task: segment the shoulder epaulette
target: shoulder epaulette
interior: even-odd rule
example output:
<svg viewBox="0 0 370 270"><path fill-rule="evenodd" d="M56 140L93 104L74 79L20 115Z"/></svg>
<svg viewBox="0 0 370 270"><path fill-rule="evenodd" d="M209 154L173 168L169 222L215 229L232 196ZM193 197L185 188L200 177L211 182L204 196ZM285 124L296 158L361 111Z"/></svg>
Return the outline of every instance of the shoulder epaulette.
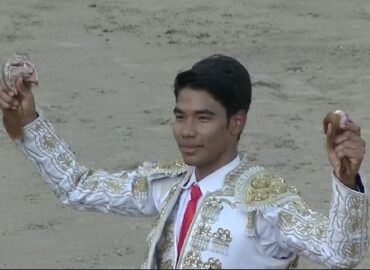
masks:
<svg viewBox="0 0 370 270"><path fill-rule="evenodd" d="M295 187L287 185L284 178L270 174L262 167L256 166L250 168L242 174L239 177L236 182L235 189L235 198L241 211L247 213L247 235L254 235L254 219L256 211L272 207L276 207L294 200L301 199Z"/></svg>

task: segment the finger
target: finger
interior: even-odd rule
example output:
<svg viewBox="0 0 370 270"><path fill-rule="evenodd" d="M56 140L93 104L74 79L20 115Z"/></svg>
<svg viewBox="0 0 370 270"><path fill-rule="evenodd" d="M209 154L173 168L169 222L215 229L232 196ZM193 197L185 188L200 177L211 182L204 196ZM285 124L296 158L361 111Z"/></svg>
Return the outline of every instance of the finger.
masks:
<svg viewBox="0 0 370 270"><path fill-rule="evenodd" d="M358 150L363 152L364 154L365 150L365 142L361 140L359 141L346 141L335 147L335 151L341 151L345 149L354 150Z"/></svg>
<svg viewBox="0 0 370 270"><path fill-rule="evenodd" d="M348 158L360 158L362 159L365 155L366 149L363 145L356 143L352 143L348 142L344 144L342 144L334 148L334 151L336 155L340 158L342 157L341 155L347 155ZM350 155L352 154L357 154L354 156ZM341 154L339 157L339 153L341 153Z"/></svg>
<svg viewBox="0 0 370 270"><path fill-rule="evenodd" d="M340 150L335 149L335 152L338 158L340 159L344 157L346 157L352 160L362 160L364 156L365 150L362 148L357 148L353 149L349 148L344 148Z"/></svg>
<svg viewBox="0 0 370 270"><path fill-rule="evenodd" d="M17 108L18 107L12 106L12 105L5 102L0 99L0 108L3 110L16 110Z"/></svg>
<svg viewBox="0 0 370 270"><path fill-rule="evenodd" d="M343 129L351 131L355 133L360 136L361 134L361 130L359 126L353 122L352 121L348 121L347 123L346 121L345 128Z"/></svg>
<svg viewBox="0 0 370 270"><path fill-rule="evenodd" d="M0 92L4 92L10 96L15 96L15 94L5 83L1 83L1 87Z"/></svg>
<svg viewBox="0 0 370 270"><path fill-rule="evenodd" d="M16 106L18 105L18 101L13 97L9 95L10 94L3 91L0 91L0 98L3 102L7 103L12 106Z"/></svg>
<svg viewBox="0 0 370 270"><path fill-rule="evenodd" d="M19 77L16 82L16 87L20 93L25 94L29 91L30 91L31 87L31 84L29 84L25 82L24 83L23 77Z"/></svg>
<svg viewBox="0 0 370 270"><path fill-rule="evenodd" d="M327 136L331 136L332 134L332 125L329 121L327 128L326 136L327 134Z"/></svg>
<svg viewBox="0 0 370 270"><path fill-rule="evenodd" d="M335 144L339 144L347 140L356 141L362 140L359 134L353 131L348 130L336 136L334 140Z"/></svg>

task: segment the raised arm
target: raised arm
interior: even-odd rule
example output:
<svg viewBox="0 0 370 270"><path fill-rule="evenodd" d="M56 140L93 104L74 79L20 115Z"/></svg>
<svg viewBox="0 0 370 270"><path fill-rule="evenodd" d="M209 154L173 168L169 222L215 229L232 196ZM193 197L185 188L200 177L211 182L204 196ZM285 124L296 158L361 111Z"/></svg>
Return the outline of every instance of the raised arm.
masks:
<svg viewBox="0 0 370 270"><path fill-rule="evenodd" d="M80 210L91 210L103 212L112 212L124 215L155 215L160 207L162 195L171 184L175 184L177 176L183 172L185 167L163 168L147 162L133 171L124 171L114 174L99 170L95 171L81 165L76 161L76 157L63 140L58 137L52 126L44 117L41 112L36 112L36 108L33 94L31 90L31 84L26 83L26 78L22 72L18 78L14 79L12 85L17 91L12 90L9 83L3 83L0 89L0 106L9 135L20 145L26 157L32 161L45 181L61 202ZM12 127L19 128L20 124L21 132L16 132L20 137L12 137Z"/></svg>
<svg viewBox="0 0 370 270"><path fill-rule="evenodd" d="M324 128L327 138L327 146L328 158L333 168L332 175L332 201L328 217L316 211L311 210L302 199L295 200L277 207L261 211L257 219L259 234L265 250L274 256L279 258L287 255L284 251L295 253L314 261L331 267L342 268L350 268L356 266L366 254L368 249L368 198L364 179L359 171L365 152L366 142L361 138L360 129L342 110L328 114L324 120Z"/></svg>
<svg viewBox="0 0 370 270"><path fill-rule="evenodd" d="M368 247L368 234L367 230L368 218L368 201L367 194L355 191L345 186L333 176L333 194L329 217L317 211L311 210L303 200L298 200L287 203L281 206L264 210L259 213L256 226L264 251L273 256L279 258L289 256L290 251L292 255L297 254L312 261L335 268L351 268L359 264L367 253Z"/></svg>

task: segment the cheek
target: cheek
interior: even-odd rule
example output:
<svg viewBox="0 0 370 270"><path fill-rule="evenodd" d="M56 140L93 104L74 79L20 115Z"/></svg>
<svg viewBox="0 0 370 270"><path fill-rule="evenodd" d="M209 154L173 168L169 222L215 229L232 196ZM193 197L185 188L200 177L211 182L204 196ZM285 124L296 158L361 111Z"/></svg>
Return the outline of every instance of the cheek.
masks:
<svg viewBox="0 0 370 270"><path fill-rule="evenodd" d="M178 133L177 129L178 129L175 123L172 125L172 133L175 138L176 138Z"/></svg>
<svg viewBox="0 0 370 270"><path fill-rule="evenodd" d="M174 123L172 126L172 130L173 136L174 137L177 142L178 140L181 136L181 127L178 123Z"/></svg>
<svg viewBox="0 0 370 270"><path fill-rule="evenodd" d="M202 137L205 142L206 143L211 144L217 142L226 140L225 139L227 130L223 127L218 126L214 126L210 125L202 129L203 130L199 132L201 137Z"/></svg>

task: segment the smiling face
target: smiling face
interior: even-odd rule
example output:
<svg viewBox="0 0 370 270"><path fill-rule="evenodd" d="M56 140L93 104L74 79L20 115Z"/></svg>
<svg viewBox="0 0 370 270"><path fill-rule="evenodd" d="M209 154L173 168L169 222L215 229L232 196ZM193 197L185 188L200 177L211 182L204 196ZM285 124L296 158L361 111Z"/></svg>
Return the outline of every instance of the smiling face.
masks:
<svg viewBox="0 0 370 270"><path fill-rule="evenodd" d="M189 88L184 88L179 93L174 111L175 117L175 121L173 127L173 133L184 161L188 165L195 166L198 179L200 180L209 174L228 163L236 157L237 151L238 136L244 127L246 115L241 111L233 116L229 119L227 117L226 109L216 100L204 90L196 90Z"/></svg>

